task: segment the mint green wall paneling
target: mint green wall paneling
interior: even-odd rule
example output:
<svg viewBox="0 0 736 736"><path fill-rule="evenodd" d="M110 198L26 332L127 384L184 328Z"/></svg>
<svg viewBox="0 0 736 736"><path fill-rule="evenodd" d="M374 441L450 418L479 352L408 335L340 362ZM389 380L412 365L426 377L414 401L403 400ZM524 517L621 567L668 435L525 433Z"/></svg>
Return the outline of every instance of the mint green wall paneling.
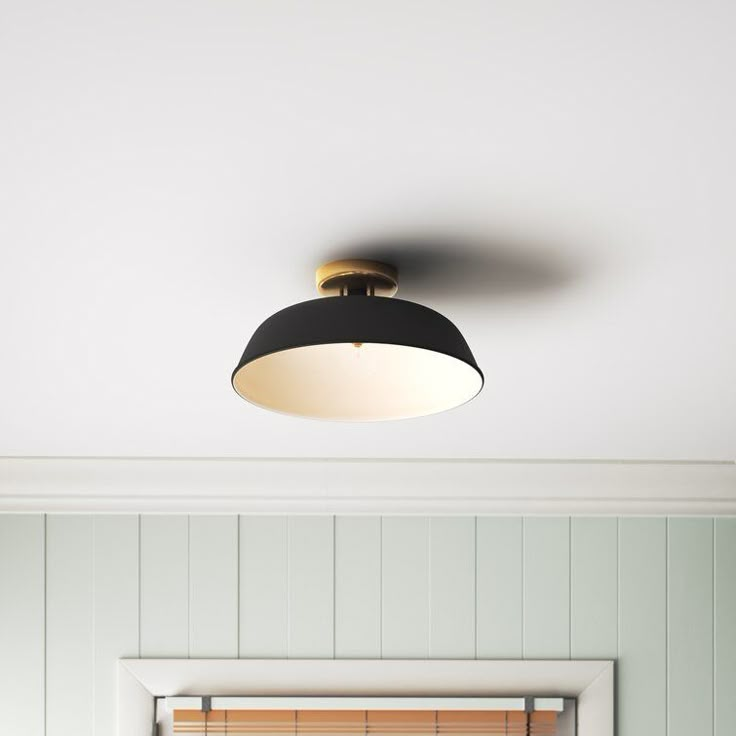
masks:
<svg viewBox="0 0 736 736"><path fill-rule="evenodd" d="M590 658L616 659L618 649L618 523L617 518L572 518L571 526L571 657L583 659Z"/></svg>
<svg viewBox="0 0 736 736"><path fill-rule="evenodd" d="M384 517L382 523L382 656L388 658L427 658L429 651L429 520L424 517L408 517Z"/></svg>
<svg viewBox="0 0 736 736"><path fill-rule="evenodd" d="M46 582L46 736L93 736L94 693L95 684L93 655L94 649L94 516L48 515L47 520L46 549L47 557Z"/></svg>
<svg viewBox="0 0 736 736"><path fill-rule="evenodd" d="M713 519L695 519L673 518L669 520L668 599L669 640L668 655L668 736L710 736L713 731Z"/></svg>
<svg viewBox="0 0 736 736"><path fill-rule="evenodd" d="M241 657L263 657L270 658L287 657L288 650L288 518L284 516L241 516L240 521L240 644L239 651Z"/></svg>
<svg viewBox="0 0 736 736"><path fill-rule="evenodd" d="M570 653L570 518L529 517L524 519L523 534L524 543L523 576L524 595L523 606L523 657L532 659L555 658L568 658Z"/></svg>
<svg viewBox="0 0 736 736"><path fill-rule="evenodd" d="M387 657L468 656L473 629L478 657L519 657L523 651L527 658L567 656L566 643L575 657L613 657L617 643L618 736L731 735L736 714L736 518L623 518L618 521L607 518L477 518L473 538L469 518L365 517L225 517L49 515L26 515L0 516L0 732L32 736L55 735L112 733L115 716L115 663L119 657L132 656L140 655L184 657L213 651L221 634L232 652L239 627L241 656L333 656L344 656ZM206 572L224 575L210 591ZM475 622L468 601L474 588Z"/></svg>
<svg viewBox="0 0 736 736"><path fill-rule="evenodd" d="M289 657L332 657L334 652L334 518L330 516L299 516L289 518Z"/></svg>
<svg viewBox="0 0 736 736"><path fill-rule="evenodd" d="M191 657L238 658L238 627L239 623L238 604L238 518L234 516L197 515L190 517L189 540L189 597L190 603L189 626L189 648Z"/></svg>
<svg viewBox="0 0 736 736"><path fill-rule="evenodd" d="M41 736L44 732L44 543L44 516L40 514L23 515L0 515L0 698L2 702L0 709L0 733L16 736Z"/></svg>
<svg viewBox="0 0 736 736"><path fill-rule="evenodd" d="M476 573L477 599L477 657L482 658L522 658L522 627L523 623L522 602L522 519L518 517L477 517L477 569Z"/></svg>
<svg viewBox="0 0 736 736"><path fill-rule="evenodd" d="M381 519L377 517L356 517L344 516L335 518L335 656L347 658L378 658L381 653Z"/></svg>
<svg viewBox="0 0 736 736"><path fill-rule="evenodd" d="M430 609L429 656L433 658L474 658L475 651L475 517L432 517L430 521L430 543L429 560L430 590L429 601Z"/></svg>
<svg viewBox="0 0 736 736"><path fill-rule="evenodd" d="M122 657L139 657L139 602L138 598L139 572L139 517L135 515L94 516L94 676L95 686L94 709L94 734L115 734L117 725L117 660Z"/></svg>
<svg viewBox="0 0 736 736"><path fill-rule="evenodd" d="M659 518L622 518L620 522L619 541L619 648L620 658L618 664L618 732L620 736L662 736L666 735L667 611L666 559L667 541L666 520Z"/></svg>
<svg viewBox="0 0 736 736"><path fill-rule="evenodd" d="M736 518L720 518L715 520L715 630L714 634L715 670L715 736L731 736L736 728Z"/></svg>
<svg viewBox="0 0 736 736"><path fill-rule="evenodd" d="M146 515L141 517L140 603L141 657L189 657L189 517L178 515Z"/></svg>

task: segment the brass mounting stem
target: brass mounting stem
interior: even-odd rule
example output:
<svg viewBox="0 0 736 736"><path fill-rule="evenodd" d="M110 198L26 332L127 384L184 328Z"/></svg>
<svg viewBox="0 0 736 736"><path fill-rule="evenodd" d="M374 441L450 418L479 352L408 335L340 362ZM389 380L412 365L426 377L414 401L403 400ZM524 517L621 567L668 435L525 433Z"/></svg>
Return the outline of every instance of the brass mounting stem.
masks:
<svg viewBox="0 0 736 736"><path fill-rule="evenodd" d="M396 268L390 265L375 261L356 259L343 259L329 262L319 267L316 272L316 284L318 293L322 296L341 296L357 294L389 297L395 295L398 289L398 273Z"/></svg>

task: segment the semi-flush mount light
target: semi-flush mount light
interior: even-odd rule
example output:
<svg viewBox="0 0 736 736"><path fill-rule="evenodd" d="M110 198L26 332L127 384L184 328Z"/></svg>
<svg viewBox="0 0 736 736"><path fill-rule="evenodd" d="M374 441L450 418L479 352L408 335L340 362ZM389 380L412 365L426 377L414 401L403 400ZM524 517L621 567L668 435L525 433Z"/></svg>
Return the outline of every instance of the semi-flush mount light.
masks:
<svg viewBox="0 0 736 736"><path fill-rule="evenodd" d="M333 261L316 270L317 290L324 297L289 306L265 320L251 338L232 376L232 384L239 396L260 407L292 415L346 421L375 421L423 416L456 407L476 397L483 385L483 376L463 336L451 321L436 311L412 302L391 298L398 289L398 275L394 266L365 260Z"/></svg>

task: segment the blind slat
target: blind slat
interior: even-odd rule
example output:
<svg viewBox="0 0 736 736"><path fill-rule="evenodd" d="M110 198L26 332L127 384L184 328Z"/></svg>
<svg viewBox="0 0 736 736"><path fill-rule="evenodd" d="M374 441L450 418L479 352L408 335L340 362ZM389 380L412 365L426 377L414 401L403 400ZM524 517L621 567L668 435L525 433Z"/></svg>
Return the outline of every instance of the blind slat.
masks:
<svg viewBox="0 0 736 736"><path fill-rule="evenodd" d="M519 711L294 711L214 710L208 712L176 709L174 713L174 733L192 736L209 736L213 734L225 734L245 736L359 736L480 736L555 736L557 732L557 713L553 711L536 711L529 714Z"/></svg>

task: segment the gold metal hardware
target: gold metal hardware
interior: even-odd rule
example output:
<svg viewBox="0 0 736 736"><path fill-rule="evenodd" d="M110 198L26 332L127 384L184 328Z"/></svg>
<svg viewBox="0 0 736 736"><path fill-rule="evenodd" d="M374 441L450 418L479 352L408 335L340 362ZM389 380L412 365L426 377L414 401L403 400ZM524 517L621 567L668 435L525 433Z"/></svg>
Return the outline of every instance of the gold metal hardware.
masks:
<svg viewBox="0 0 736 736"><path fill-rule="evenodd" d="M316 272L316 284L318 293L322 296L341 296L356 291L370 295L389 297L394 296L398 289L398 273L396 268L388 264L368 260L352 259L344 259L329 262L319 267Z"/></svg>

